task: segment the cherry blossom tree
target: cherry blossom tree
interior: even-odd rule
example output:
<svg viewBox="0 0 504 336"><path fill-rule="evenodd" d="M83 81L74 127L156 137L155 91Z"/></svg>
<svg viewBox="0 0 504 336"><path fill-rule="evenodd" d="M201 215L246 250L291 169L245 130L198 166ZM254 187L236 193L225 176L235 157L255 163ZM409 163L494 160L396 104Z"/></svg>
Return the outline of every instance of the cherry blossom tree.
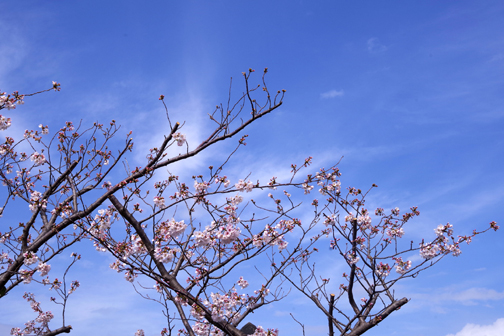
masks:
<svg viewBox="0 0 504 336"><path fill-rule="evenodd" d="M465 236L455 236L451 224L439 225L430 241L404 243L405 223L420 214L416 206L402 214L397 207L388 212L380 208L371 210L365 205L368 193L352 187L342 189L341 173L336 166L311 172L311 157L290 166L290 177L282 179L271 177L268 181L251 180L249 176L232 176L226 172L234 153L246 144L246 135L240 134L247 126L281 106L285 91L281 90L271 95L265 81L266 68L259 85L251 87L250 80L254 70L243 73L246 88L233 104L218 105L209 116L215 127L202 142L193 145L184 132L184 123L172 123L163 95L160 99L165 108L169 130L161 143L150 149L142 166L130 168L125 159L134 148L131 133L127 133L123 147L113 150L109 148L112 138L119 136L119 128L114 120L106 126L96 123L90 128L68 122L52 137L46 138L49 133L48 126L40 125L40 130L26 131L21 141L8 137L0 147L1 163L0 177L4 185L2 213L22 202L28 211L24 222L15 227L0 226L1 251L0 296L5 296L16 287L33 281L57 290L64 313L68 298L79 286L78 280L67 284L65 273L62 281L49 276L52 258L84 240L91 240L98 251L113 255L116 260L110 267L123 275L139 294L162 305L167 325L161 335L245 335L239 327L252 312L287 297L290 287L307 296L328 320L328 334L361 335L408 302L407 298L397 298L391 288L400 280L415 276L450 254L459 255L462 242L469 243L475 235L499 227L493 221L488 229ZM192 158L215 144L238 135L236 146L225 159L188 181L165 170L175 164ZM54 335L72 330L64 321L61 329L49 330L49 323L53 315L41 309L33 294L27 293L24 297L39 316L23 328L12 329L13 335ZM316 271L312 256L322 248L331 247L335 260L348 268L337 292L333 292L333 280ZM237 275L245 265L253 265L264 282L254 288L244 276ZM13 110L25 97L15 93L11 95L2 94L0 109ZM257 326L254 336L278 335L275 326ZM0 129L5 130L12 124L9 118L0 115ZM422 260L416 263L407 258L414 252L421 254ZM81 257L73 254L67 270ZM121 166L126 167L126 174L118 177ZM53 83L53 90L59 90L59 83ZM175 147L180 152L176 155L170 155Z"/></svg>

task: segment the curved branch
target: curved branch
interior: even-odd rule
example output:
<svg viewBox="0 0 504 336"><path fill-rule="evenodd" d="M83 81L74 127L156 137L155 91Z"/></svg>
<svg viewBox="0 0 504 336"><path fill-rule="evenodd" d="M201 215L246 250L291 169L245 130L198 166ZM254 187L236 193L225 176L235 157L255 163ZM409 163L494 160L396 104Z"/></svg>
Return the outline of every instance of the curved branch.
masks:
<svg viewBox="0 0 504 336"><path fill-rule="evenodd" d="M64 326L49 332L42 335L43 336L54 336L63 333L70 333L72 326L68 325L70 326Z"/></svg>

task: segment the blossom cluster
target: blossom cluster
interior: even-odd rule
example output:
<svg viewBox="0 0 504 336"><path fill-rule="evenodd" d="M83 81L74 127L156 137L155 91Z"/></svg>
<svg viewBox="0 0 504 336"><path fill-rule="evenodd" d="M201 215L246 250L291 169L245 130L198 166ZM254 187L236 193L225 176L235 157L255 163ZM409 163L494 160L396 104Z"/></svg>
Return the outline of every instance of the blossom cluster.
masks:
<svg viewBox="0 0 504 336"><path fill-rule="evenodd" d="M8 118L2 115L0 115L0 131L2 131L8 129L11 125L11 118Z"/></svg>
<svg viewBox="0 0 504 336"><path fill-rule="evenodd" d="M403 262L402 257L398 257L396 258L392 258L395 262L396 263L395 268L397 273L401 274L405 274L411 267L412 263L410 260L404 261Z"/></svg>
<svg viewBox="0 0 504 336"><path fill-rule="evenodd" d="M114 211L110 208L105 209L100 209L91 224L89 231L96 237L101 239L106 238L107 230L110 229L112 221L114 217Z"/></svg>
<svg viewBox="0 0 504 336"><path fill-rule="evenodd" d="M162 209L163 208L165 208L165 198L161 196L155 196L153 200L154 204L158 207Z"/></svg>
<svg viewBox="0 0 504 336"><path fill-rule="evenodd" d="M227 176L222 176L224 177L216 177L214 181L214 183L219 184L219 183L223 183L224 188L228 188L231 182L227 178Z"/></svg>
<svg viewBox="0 0 504 336"><path fill-rule="evenodd" d="M249 179L246 183L243 179L240 179L235 185L235 187L237 190L242 191L251 192L253 188L253 184Z"/></svg>
<svg viewBox="0 0 504 336"><path fill-rule="evenodd" d="M234 287L226 294L210 293L210 300L205 300L201 303L211 312L212 319L218 322L227 321L231 322L235 321L240 317L239 310L242 307L250 307L255 304L258 297L250 296L244 294L239 295ZM205 321L202 309L198 304L194 303L191 307L191 314L197 321L192 328L195 334L199 336L208 335L220 335L224 336L223 332L211 326L209 322ZM278 335L278 330L274 329L265 330L259 325L253 335L259 336L274 335ZM263 298L268 295L269 290L263 284L261 289L253 292ZM238 285L243 288L248 287L248 282L242 276L238 281Z"/></svg>
<svg viewBox="0 0 504 336"><path fill-rule="evenodd" d="M156 242L167 242L173 239L177 239L181 235L182 235L187 227L183 220L177 222L173 217L171 220L162 222L157 226L155 238Z"/></svg>
<svg viewBox="0 0 504 336"><path fill-rule="evenodd" d="M40 165L44 164L46 161L46 159L44 155L42 154L37 153L39 152L34 152L31 156L30 158L37 166Z"/></svg>
<svg viewBox="0 0 504 336"><path fill-rule="evenodd" d="M47 201L46 199L42 199L42 195L41 193L37 191L33 191L31 194L29 207L32 212L34 212L38 209L40 208L45 209L47 205Z"/></svg>
<svg viewBox="0 0 504 336"><path fill-rule="evenodd" d="M420 243L420 254L423 258L428 260L433 258L441 254L446 254L450 253L454 256L457 256L461 254L461 251L459 247L459 244L464 241L468 244L471 242L472 236L467 237L465 236L459 236L457 240L453 237L453 225L449 223L445 225L440 225L433 231L437 234L437 239L431 243Z"/></svg>
<svg viewBox="0 0 504 336"><path fill-rule="evenodd" d="M219 221L214 221L202 231L195 231L193 235L196 247L212 246L218 242L225 245L229 244L236 240L241 235L241 230L237 225L240 221L240 220L237 214L238 205L243 201L243 197L240 195L236 195L230 198L227 198L226 206L224 208L228 216L221 217Z"/></svg>
<svg viewBox="0 0 504 336"><path fill-rule="evenodd" d="M319 192L320 194L325 195L332 193L339 194L341 191L341 182L336 178L341 176L338 169L331 171L327 172L322 169L314 175L317 181L317 185L320 187ZM309 192L308 182L312 176L308 176L309 178L303 186L305 193Z"/></svg>
<svg viewBox="0 0 504 336"><path fill-rule="evenodd" d="M185 135L178 132L173 134L173 139L176 140L178 146L183 146L186 141L186 139Z"/></svg>
<svg viewBox="0 0 504 336"><path fill-rule="evenodd" d="M244 280L242 276L241 276L238 281L237 284L243 289L245 289L249 285L248 281Z"/></svg>
<svg viewBox="0 0 504 336"><path fill-rule="evenodd" d="M177 252L181 252L179 248L173 248L166 246L164 247L156 247L154 257L155 255L156 260L163 263L167 263L173 260L173 259L176 255Z"/></svg>
<svg viewBox="0 0 504 336"><path fill-rule="evenodd" d="M194 238L195 246L200 247L205 247L212 246L218 242L225 245L229 244L234 241L238 238L241 232L240 228L233 224L232 223L224 224L213 221L208 227L207 225L204 231L194 231Z"/></svg>
<svg viewBox="0 0 504 336"><path fill-rule="evenodd" d="M357 217L357 221L360 226L361 231L363 231L370 228L371 226L372 219L371 218L367 212L368 211L363 211L363 214Z"/></svg>
<svg viewBox="0 0 504 336"><path fill-rule="evenodd" d="M202 195L206 193L208 188L210 187L210 183L206 182L202 182L194 181L194 186L197 195Z"/></svg>
<svg viewBox="0 0 504 336"><path fill-rule="evenodd" d="M33 320L26 322L24 329L18 328L12 328L10 334L16 336L23 336L31 334L38 335L44 334L49 331L48 324L54 317L51 311L43 311L40 306L40 302L36 301L35 296L31 293L26 293L22 296L30 303L30 306L34 312L39 315Z"/></svg>
<svg viewBox="0 0 504 336"><path fill-rule="evenodd" d="M15 109L17 104L18 105L24 104L23 97L24 99L24 95L21 95L16 91L11 94L7 94L6 92L0 92L0 110L5 108L8 110ZM1 118L3 116L0 116L0 120Z"/></svg>
<svg viewBox="0 0 504 336"><path fill-rule="evenodd" d="M360 259L361 258L354 253L350 251L345 255L345 256L349 265L353 265L357 263Z"/></svg>
<svg viewBox="0 0 504 336"><path fill-rule="evenodd" d="M27 284L31 283L34 273L38 271L41 277L46 277L51 269L51 266L41 261L35 253L31 252L26 252L23 254L24 260L24 266L30 266L38 262L38 265L33 270L27 269L20 269L19 273L23 283ZM42 280L42 283L47 284L50 282L47 278Z"/></svg>
<svg viewBox="0 0 504 336"><path fill-rule="evenodd" d="M387 236L388 236L391 238L397 238L395 237L401 238L404 234L404 229L401 227L392 227L394 228L389 228L386 232Z"/></svg>
<svg viewBox="0 0 504 336"><path fill-rule="evenodd" d="M379 265L377 265L375 272L382 277L387 277L390 273L391 267L386 263L384 263L380 262Z"/></svg>
<svg viewBox="0 0 504 336"><path fill-rule="evenodd" d="M253 245L258 248L260 248L264 245L268 245L268 244L272 246L276 245L279 251L281 251L287 247L288 242L284 240L284 235L277 232L282 228L282 224L278 223L276 226L272 227L270 225L266 225L264 229L261 234L254 235L253 240Z"/></svg>

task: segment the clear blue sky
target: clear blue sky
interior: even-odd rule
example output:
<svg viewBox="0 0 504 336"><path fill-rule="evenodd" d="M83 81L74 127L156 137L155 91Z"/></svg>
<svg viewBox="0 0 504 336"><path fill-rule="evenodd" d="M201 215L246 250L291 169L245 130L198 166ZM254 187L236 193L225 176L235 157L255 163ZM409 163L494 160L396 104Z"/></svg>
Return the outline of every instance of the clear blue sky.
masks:
<svg viewBox="0 0 504 336"><path fill-rule="evenodd" d="M54 79L63 85L60 93L51 92L31 98L11 115L19 130L34 129L41 123L48 124L53 132L65 121L105 122L115 118L125 131L134 130L139 159L164 133L164 113L157 99L162 93L176 120L185 121L196 139L204 128L203 118L217 104L226 102L230 76L234 78L234 90L242 92L241 71L269 67L269 88L288 90L281 110L250 127L247 149L239 153L240 166L262 176L312 155L315 159L313 169L341 160L342 184L366 189L374 182L380 187L371 194L372 203L386 208L418 206L422 216L409 224L412 239L431 237L437 224L453 223L458 233L467 234L475 228L484 229L492 219L504 225L503 129L504 123L504 3L497 1L308 1L293 0L215 1L23 1L3 0L0 22L0 90L28 93L49 87ZM458 258L448 258L416 279L401 284L395 292L413 300L366 335L443 335L504 335L504 272L502 231L477 237ZM159 307L138 297L121 276L108 269L108 262L91 250L73 272L83 285L71 299L67 319L74 329L70 335L132 335L140 327L149 335L157 335L164 325ZM302 334L286 312L302 315L313 308L295 295L253 317L253 323L279 328L282 335ZM23 292L38 290L30 285L2 299L0 307L0 336L7 335L11 328L34 318L20 298ZM326 335L326 320L307 317L307 335ZM196 170L207 165L213 154L209 153L189 168ZM48 301L42 308L57 311ZM480 325L469 332L470 324Z"/></svg>

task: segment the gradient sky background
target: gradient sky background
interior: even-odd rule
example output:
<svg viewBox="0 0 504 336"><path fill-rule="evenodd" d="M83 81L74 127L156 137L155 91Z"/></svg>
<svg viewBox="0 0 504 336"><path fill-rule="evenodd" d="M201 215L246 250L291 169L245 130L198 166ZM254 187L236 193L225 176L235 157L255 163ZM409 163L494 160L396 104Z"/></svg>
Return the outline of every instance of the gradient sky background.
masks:
<svg viewBox="0 0 504 336"><path fill-rule="evenodd" d="M417 242L423 237L432 238L437 224L454 223L457 234L485 228L492 219L503 225L504 185L503 168L504 136L504 3L500 1L243 1L26 1L3 0L0 22L0 90L29 93L50 87L52 79L62 84L62 92L52 92L26 99L26 104L8 115L13 118L13 135L45 123L55 132L67 119L88 124L118 120L124 134L133 129L138 159L159 142L167 128L163 110L157 98L163 94L175 120L186 121L189 134L196 140L206 129L204 119L217 103L226 103L230 77L234 77L234 92L242 92L241 71L269 68L268 85L272 90L287 89L283 107L248 129L248 146L237 155L235 171L268 176L311 155L315 159L312 169L333 164L344 156L340 166L343 185L367 189L373 182L380 186L369 196L372 203L385 208L418 206L422 214L406 227L406 233ZM450 257L413 280L405 281L395 289L398 294L412 299L408 304L365 335L426 335L487 336L504 334L504 272L502 232L493 232L475 238L459 257ZM165 324L158 306L139 297L122 277L108 268L110 261L90 248L69 276L81 280L81 288L70 298L66 321L74 327L71 335L131 335L142 327L148 336L158 334ZM279 328L281 335L301 335L301 330L287 314L291 311L305 323L307 335L327 335L326 320L311 314L313 307L296 294L255 314L248 319L259 326ZM21 297L24 290L39 293L43 309L58 311L48 300L50 293L36 285L27 285L0 300L0 336L8 335L11 328L35 317ZM207 167L222 146L183 167L192 173ZM340 261L324 254L328 271ZM60 259L68 263L70 251ZM60 270L54 262L52 273Z"/></svg>

